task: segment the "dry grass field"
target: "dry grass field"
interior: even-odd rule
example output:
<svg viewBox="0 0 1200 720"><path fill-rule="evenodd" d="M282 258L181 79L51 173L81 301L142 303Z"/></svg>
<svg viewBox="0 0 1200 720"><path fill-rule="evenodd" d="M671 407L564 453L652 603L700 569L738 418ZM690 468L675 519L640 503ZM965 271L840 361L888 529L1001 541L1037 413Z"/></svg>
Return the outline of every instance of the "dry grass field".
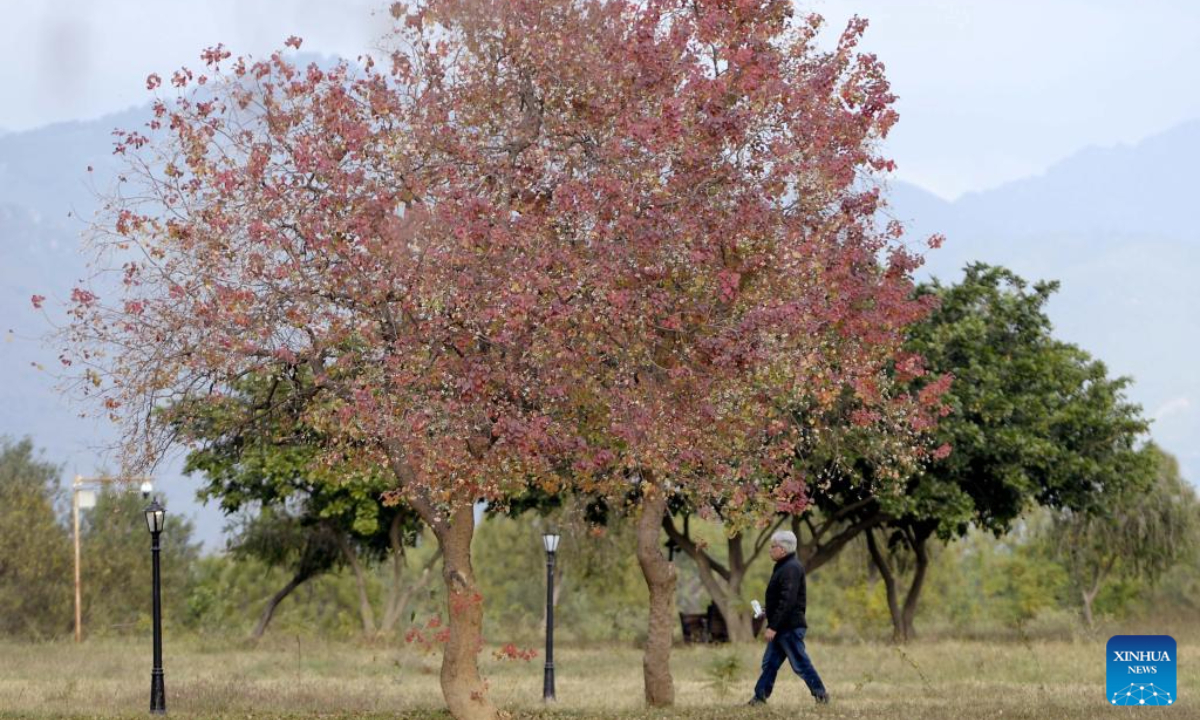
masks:
<svg viewBox="0 0 1200 720"><path fill-rule="evenodd" d="M986 643L957 641L918 642L901 650L886 644L810 644L811 654L835 697L831 706L815 707L799 680L785 668L768 708L748 708L761 647L681 647L672 655L678 706L670 711L650 711L641 706L640 652L630 647L563 648L556 652L558 702L548 708L541 703L542 658L527 662L495 659L489 647L480 657L495 702L514 718L916 718L932 720L970 718L1067 718L1122 717L1148 711L1110 707L1104 701L1104 639ZM165 666L169 715L188 718L445 718L437 681L438 658L407 647L376 647L276 638L255 648L233 648L197 640L167 641ZM91 640L84 644L0 644L0 717L41 718L146 716L150 669L149 642ZM1200 718L1200 702L1193 693L1200 685L1200 652L1179 636L1179 705L1152 710L1156 716ZM740 666L727 690L713 682L713 665L736 654Z"/></svg>

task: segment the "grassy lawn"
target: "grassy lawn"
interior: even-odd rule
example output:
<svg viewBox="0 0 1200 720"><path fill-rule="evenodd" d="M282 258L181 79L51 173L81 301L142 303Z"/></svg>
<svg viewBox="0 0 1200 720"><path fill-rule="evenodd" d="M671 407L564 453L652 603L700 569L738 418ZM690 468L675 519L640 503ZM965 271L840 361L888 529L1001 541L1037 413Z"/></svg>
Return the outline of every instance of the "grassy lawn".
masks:
<svg viewBox="0 0 1200 720"><path fill-rule="evenodd" d="M548 708L541 703L542 661L497 661L488 647L480 656L493 700L514 718L772 718L795 717L846 718L1069 718L1117 717L1146 711L1106 705L1104 695L1104 638L1094 640L993 643L958 641L919 642L900 650L886 644L822 644L818 638L810 642L810 651L835 699L829 707L815 707L800 680L785 667L767 709L743 707L752 692L761 646L677 648L672 658L678 705L671 711L649 711L642 707L641 652L628 646L559 649L556 653L558 703ZM289 717L420 718L445 717L438 685L438 658L410 648L362 646L276 638L254 649L191 640L166 643L167 705L171 716L257 718ZM0 644L0 717L143 717L147 713L150 670L149 642L90 640L84 644ZM1153 710L1155 715L1200 718L1192 691L1200 685L1200 656L1195 645L1179 638L1179 705ZM734 654L741 664L726 694L712 684L711 667Z"/></svg>

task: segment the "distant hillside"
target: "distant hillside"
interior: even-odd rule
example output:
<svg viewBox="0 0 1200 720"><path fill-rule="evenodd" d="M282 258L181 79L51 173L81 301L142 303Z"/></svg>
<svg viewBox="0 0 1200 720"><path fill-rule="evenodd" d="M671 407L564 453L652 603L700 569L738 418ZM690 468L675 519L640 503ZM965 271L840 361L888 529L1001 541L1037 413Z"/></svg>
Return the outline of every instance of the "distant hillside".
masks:
<svg viewBox="0 0 1200 720"><path fill-rule="evenodd" d="M90 181L104 188L115 179L117 165L112 156L111 131L115 128L135 128L149 112L142 108L84 123L66 123L0 136L0 336L0 375L5 379L0 385L0 435L31 436L50 461L64 463L64 478L116 468L118 458L102 458L101 449L114 436L108 423L78 417L79 408L59 397L54 376L58 366L54 348L44 346L38 339L48 329L43 316L32 308L29 298L36 293L52 299L45 305L53 316L53 300L68 297L71 288L85 273L84 257L79 251L79 237L96 204ZM193 499L197 482L180 477L178 459L165 465L156 477L172 511L194 517L197 537L213 550L222 547L222 518L217 508L203 508Z"/></svg>

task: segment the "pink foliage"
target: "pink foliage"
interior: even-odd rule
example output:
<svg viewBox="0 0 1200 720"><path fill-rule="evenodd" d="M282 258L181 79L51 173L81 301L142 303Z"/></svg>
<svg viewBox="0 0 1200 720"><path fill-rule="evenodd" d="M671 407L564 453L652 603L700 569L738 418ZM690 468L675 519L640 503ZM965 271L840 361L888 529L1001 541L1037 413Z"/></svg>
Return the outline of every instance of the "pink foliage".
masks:
<svg viewBox="0 0 1200 720"><path fill-rule="evenodd" d="M140 189L111 199L98 241L146 257L114 302L77 294L67 357L100 347L114 348L104 385L87 390L115 401L135 458L149 459L170 430L171 413L147 412L161 399L227 385L245 374L308 375L317 388L307 420L338 440L330 454L393 470L399 494L429 513L483 499L500 500L532 483L559 489L565 478L588 490L621 490L633 475L709 501L726 497L750 513L804 507L808 497L790 459L802 428L790 412L799 401L830 405L846 390L859 394L863 424L901 415L918 431L931 425L939 384L910 399L890 386L884 375L908 325L928 309L911 298L911 271L921 262L899 243L899 228L877 229L877 173L892 166L875 151L897 118L881 62L855 49L866 22L853 19L831 51L818 48L819 17L794 18L787 0L681 3L672 1L428 0L409 13L397 4L392 63L298 68L277 53L265 60L237 57L228 72L219 67L231 54L219 45L200 57L213 73L200 96L187 89L195 76L185 67L171 76L179 96L157 105L148 133L118 132L116 151L130 157L129 183ZM919 359L903 358L901 373L920 374ZM171 160L165 171L146 159L148 152Z"/></svg>

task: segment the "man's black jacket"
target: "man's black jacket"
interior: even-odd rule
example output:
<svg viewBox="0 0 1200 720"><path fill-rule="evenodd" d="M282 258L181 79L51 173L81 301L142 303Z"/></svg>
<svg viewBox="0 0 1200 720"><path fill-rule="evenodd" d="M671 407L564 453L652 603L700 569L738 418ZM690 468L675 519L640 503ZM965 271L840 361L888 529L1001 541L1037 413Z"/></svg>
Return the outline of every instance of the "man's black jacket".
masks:
<svg viewBox="0 0 1200 720"><path fill-rule="evenodd" d="M806 588L805 571L796 555L792 553L776 562L766 592L766 611L768 628L778 632L807 627L805 618L806 604Z"/></svg>

